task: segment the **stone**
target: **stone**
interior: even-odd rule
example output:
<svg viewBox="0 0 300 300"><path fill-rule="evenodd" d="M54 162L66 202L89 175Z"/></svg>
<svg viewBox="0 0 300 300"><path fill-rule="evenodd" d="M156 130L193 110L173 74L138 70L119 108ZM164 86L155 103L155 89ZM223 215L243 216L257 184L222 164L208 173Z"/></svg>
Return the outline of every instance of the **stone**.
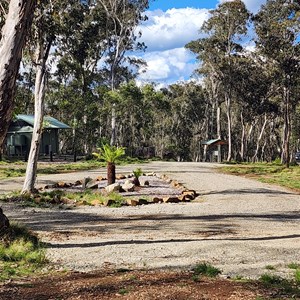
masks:
<svg viewBox="0 0 300 300"><path fill-rule="evenodd" d="M88 177L85 177L82 182L82 187L84 190L87 186L87 185L91 180L92 182L92 178Z"/></svg>
<svg viewBox="0 0 300 300"><path fill-rule="evenodd" d="M65 182L58 182L57 184L59 188L64 188L66 184Z"/></svg>
<svg viewBox="0 0 300 300"><path fill-rule="evenodd" d="M174 180L171 181L171 186L176 188L179 184L178 181Z"/></svg>
<svg viewBox="0 0 300 300"><path fill-rule="evenodd" d="M139 205L145 205L149 204L147 200L145 199L139 199L138 201Z"/></svg>
<svg viewBox="0 0 300 300"><path fill-rule="evenodd" d="M98 176L96 179L96 181L103 181L108 179L102 176Z"/></svg>
<svg viewBox="0 0 300 300"><path fill-rule="evenodd" d="M105 190L107 193L118 192L120 191L121 185L119 183L115 183L110 185L109 185L105 187Z"/></svg>
<svg viewBox="0 0 300 300"><path fill-rule="evenodd" d="M149 181L143 178L142 178L138 181L140 181L140 185L143 186L149 186L150 185Z"/></svg>
<svg viewBox="0 0 300 300"><path fill-rule="evenodd" d="M163 201L163 199L158 197L154 197L152 200L153 203L162 203Z"/></svg>
<svg viewBox="0 0 300 300"><path fill-rule="evenodd" d="M116 178L117 180L121 180L126 178L126 176L122 174L120 174L116 176Z"/></svg>
<svg viewBox="0 0 300 300"><path fill-rule="evenodd" d="M164 197L163 200L164 203L178 203L179 201L178 197Z"/></svg>
<svg viewBox="0 0 300 300"><path fill-rule="evenodd" d="M147 176L155 176L155 173L153 172L149 173L144 174Z"/></svg>
<svg viewBox="0 0 300 300"><path fill-rule="evenodd" d="M80 180L76 180L78 181L75 181L74 185L77 186L82 185L82 181Z"/></svg>
<svg viewBox="0 0 300 300"><path fill-rule="evenodd" d="M129 206L135 206L139 205L139 201L135 199L127 199L126 202Z"/></svg>
<svg viewBox="0 0 300 300"><path fill-rule="evenodd" d="M121 186L124 191L127 192L133 192L134 190L135 185L130 180L126 180L124 184Z"/></svg>
<svg viewBox="0 0 300 300"><path fill-rule="evenodd" d="M186 201L186 198L185 197L187 196L183 195L179 195L181 196L178 196L179 201L184 201L182 202Z"/></svg>
<svg viewBox="0 0 300 300"><path fill-rule="evenodd" d="M184 190L183 192L182 190L182 195L188 196L187 195L190 197L190 200L194 200L195 199L197 194L196 194L195 190Z"/></svg>
<svg viewBox="0 0 300 300"><path fill-rule="evenodd" d="M86 188L93 189L98 189L99 182L96 180L91 180L93 181L89 181L86 185Z"/></svg>

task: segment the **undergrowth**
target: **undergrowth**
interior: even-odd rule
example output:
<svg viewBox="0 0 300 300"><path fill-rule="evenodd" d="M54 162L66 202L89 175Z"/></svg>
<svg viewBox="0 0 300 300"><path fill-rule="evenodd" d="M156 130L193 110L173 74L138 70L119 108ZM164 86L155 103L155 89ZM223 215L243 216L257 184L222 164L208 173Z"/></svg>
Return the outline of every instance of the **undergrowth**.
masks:
<svg viewBox="0 0 300 300"><path fill-rule="evenodd" d="M39 241L37 237L26 228L17 224L12 223L6 233L1 235L0 240L0 279L1 281L16 277L18 277L32 274L40 271L42 267L44 267L47 262L43 245Z"/></svg>

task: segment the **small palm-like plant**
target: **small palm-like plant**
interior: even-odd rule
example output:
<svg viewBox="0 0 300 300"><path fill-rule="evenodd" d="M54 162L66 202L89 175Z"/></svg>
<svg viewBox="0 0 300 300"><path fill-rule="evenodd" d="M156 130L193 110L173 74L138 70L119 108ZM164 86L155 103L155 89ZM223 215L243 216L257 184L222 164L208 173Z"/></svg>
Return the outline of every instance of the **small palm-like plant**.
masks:
<svg viewBox="0 0 300 300"><path fill-rule="evenodd" d="M99 159L104 160L107 162L107 173L108 185L115 183L116 176L115 169L115 164L118 159L122 157L125 153L125 149L126 148L122 147L111 146L107 144L105 144L100 148L99 149L98 147L99 153L93 153L94 156Z"/></svg>
<svg viewBox="0 0 300 300"><path fill-rule="evenodd" d="M143 172L141 168L138 168L133 171L134 177L134 183L136 186L140 186L140 184L139 177L143 175Z"/></svg>

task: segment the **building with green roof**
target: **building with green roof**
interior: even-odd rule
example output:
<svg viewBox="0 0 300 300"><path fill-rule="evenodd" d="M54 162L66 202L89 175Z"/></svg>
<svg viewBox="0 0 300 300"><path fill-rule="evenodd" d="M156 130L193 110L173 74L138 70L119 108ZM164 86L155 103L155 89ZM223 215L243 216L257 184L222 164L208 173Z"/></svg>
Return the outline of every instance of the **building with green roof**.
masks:
<svg viewBox="0 0 300 300"><path fill-rule="evenodd" d="M15 116L8 130L6 141L6 151L7 156L17 156L26 157L29 153L31 142L34 123L34 115L26 115L20 114ZM64 129L71 129L71 127L61 122L54 118L49 116L45 116L44 121L42 137L39 154L42 155L49 155L52 150L52 154L59 154L59 130Z"/></svg>

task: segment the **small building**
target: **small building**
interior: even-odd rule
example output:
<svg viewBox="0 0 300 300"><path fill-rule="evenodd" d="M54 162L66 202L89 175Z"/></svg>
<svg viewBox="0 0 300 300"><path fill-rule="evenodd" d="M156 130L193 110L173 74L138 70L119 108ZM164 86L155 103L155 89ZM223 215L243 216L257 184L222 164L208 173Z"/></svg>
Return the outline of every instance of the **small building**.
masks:
<svg viewBox="0 0 300 300"><path fill-rule="evenodd" d="M228 142L219 138L217 139L213 139L206 141L204 141L200 144L204 145L204 146L205 152L204 150L205 161L216 162L221 162L222 160L222 146L228 144Z"/></svg>
<svg viewBox="0 0 300 300"><path fill-rule="evenodd" d="M34 115L25 115L21 114L15 116L9 127L6 139L6 152L5 150L7 156L18 156L25 157L29 154L31 142L34 123ZM51 150L53 154L59 154L59 129L72 129L69 126L61 122L54 118L49 116L45 116L42 137L40 147L39 155L49 155Z"/></svg>

